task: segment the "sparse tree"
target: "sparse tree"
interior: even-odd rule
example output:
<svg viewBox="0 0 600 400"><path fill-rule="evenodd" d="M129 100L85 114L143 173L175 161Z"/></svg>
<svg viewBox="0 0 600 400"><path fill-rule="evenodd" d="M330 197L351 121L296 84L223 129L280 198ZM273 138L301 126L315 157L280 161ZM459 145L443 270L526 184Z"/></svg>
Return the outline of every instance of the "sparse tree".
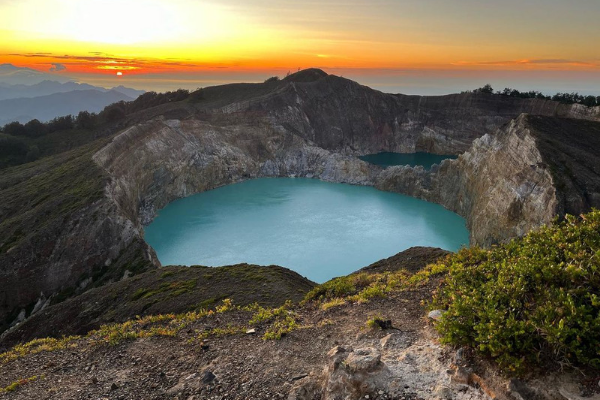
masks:
<svg viewBox="0 0 600 400"><path fill-rule="evenodd" d="M63 117L57 117L47 123L48 132L50 133L63 130L68 130L74 128L74 120L71 114Z"/></svg>
<svg viewBox="0 0 600 400"><path fill-rule="evenodd" d="M91 113L87 111L80 111L76 118L75 125L80 129L91 129L96 126L97 120L97 116L95 113Z"/></svg>
<svg viewBox="0 0 600 400"><path fill-rule="evenodd" d="M475 90L474 92L477 93L493 94L494 92L492 86L489 84L487 84L482 87Z"/></svg>
<svg viewBox="0 0 600 400"><path fill-rule="evenodd" d="M43 123L36 119L33 119L25 124L24 126L25 130L25 134L30 137L37 137L45 135L48 131L47 126Z"/></svg>

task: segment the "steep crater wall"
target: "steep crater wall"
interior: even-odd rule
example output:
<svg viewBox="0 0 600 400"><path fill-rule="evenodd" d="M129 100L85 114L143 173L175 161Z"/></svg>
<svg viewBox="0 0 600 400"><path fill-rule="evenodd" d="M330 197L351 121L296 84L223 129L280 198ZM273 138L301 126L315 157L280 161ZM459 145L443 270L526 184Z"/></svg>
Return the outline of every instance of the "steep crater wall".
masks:
<svg viewBox="0 0 600 400"><path fill-rule="evenodd" d="M376 187L409 195L438 203L466 218L472 244L487 246L523 235L532 229L551 222L557 215L578 214L600 206L600 146L594 146L600 139L600 123L585 121L524 115L512 121L494 134L488 134L474 141L470 149L455 160L447 160L429 172L421 168L393 167L386 169L377 179Z"/></svg>
<svg viewBox="0 0 600 400"><path fill-rule="evenodd" d="M219 126L200 120L167 120L157 119L128 129L94 155L94 160L110 174L111 180L106 189L108 197L119 206L123 213L140 228L151 221L158 210L175 199L243 180L260 177L303 177L316 178L327 181L366 185L373 185L379 169L352 157L333 153L316 146L297 136L264 122L225 126Z"/></svg>
<svg viewBox="0 0 600 400"><path fill-rule="evenodd" d="M569 105L542 99L525 99L480 93L467 93L442 96L424 96L396 95L379 92L352 81L316 70L309 74L293 75L285 79L281 86L266 95L243 101L235 101L216 109L226 114L243 113L265 115L275 124L310 141L323 148L345 154L360 155L385 151L407 153L419 151L441 154L459 154L469 149L473 141L487 133L492 133L522 113L534 115L600 120L600 107L590 108L577 104Z"/></svg>
<svg viewBox="0 0 600 400"><path fill-rule="evenodd" d="M353 157L326 150L301 137L267 121L221 126L198 120L155 120L128 129L94 155L94 160L112 176L107 189L108 196L135 225L139 231L155 217L157 211L175 199L246 179L261 177L307 177L336 182L375 186L382 190L398 192L440 204L466 218L472 244L487 246L520 236L566 213L580 213L600 205L600 183L597 152L588 146L590 130L597 129L600 123L529 115L523 114L493 134L487 134L473 142L469 150L454 160L447 160L431 170L398 166L384 169L367 164ZM558 133L547 133L551 128L562 125ZM573 135L582 137L576 142ZM581 149L589 149L584 155Z"/></svg>

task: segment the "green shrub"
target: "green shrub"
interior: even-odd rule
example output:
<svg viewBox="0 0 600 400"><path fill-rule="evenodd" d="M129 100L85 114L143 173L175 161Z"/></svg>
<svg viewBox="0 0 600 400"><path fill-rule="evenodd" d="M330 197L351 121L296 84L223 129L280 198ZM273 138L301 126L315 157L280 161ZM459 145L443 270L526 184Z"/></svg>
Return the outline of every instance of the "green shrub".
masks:
<svg viewBox="0 0 600 400"><path fill-rule="evenodd" d="M277 308L265 308L260 306L256 304L250 305L247 309L254 312L252 317L248 324L255 325L262 322L270 322L276 319L282 318L286 318L292 307L292 303L289 299L281 306Z"/></svg>
<svg viewBox="0 0 600 400"><path fill-rule="evenodd" d="M281 319L277 319L267 330L263 336L263 340L279 340L283 337L297 328L298 328L298 324L296 319L293 315L288 315Z"/></svg>
<svg viewBox="0 0 600 400"><path fill-rule="evenodd" d="M323 309L340 306L348 302L353 303L365 303L376 297L382 298L387 296L391 292L404 290L417 284L411 284L409 280L410 272L403 270L399 270L393 272L373 273L361 272L343 277L335 278L316 287L306 294L304 302L312 301L316 303L320 303Z"/></svg>
<svg viewBox="0 0 600 400"><path fill-rule="evenodd" d="M531 233L525 237L487 251L477 248L466 249L440 263L436 269L449 271L444 284L434 297L432 306L447 310L437 327L446 343L469 345L494 358L503 367L515 372L523 371L526 366L538 364L549 360L598 368L600 364L600 211L595 210L579 219L568 215L564 221Z"/></svg>
<svg viewBox="0 0 600 400"><path fill-rule="evenodd" d="M0 393L4 393L13 392L15 391L22 386L26 385L39 379L43 379L45 377L43 376L32 376L32 377L20 379L16 381L13 382L7 386L3 388L0 388Z"/></svg>
<svg viewBox="0 0 600 400"><path fill-rule="evenodd" d="M305 296L305 300L309 301L312 300L321 300L342 297L352 294L356 292L356 288L351 277L342 277L336 278L314 288Z"/></svg>
<svg viewBox="0 0 600 400"><path fill-rule="evenodd" d="M168 277L172 276L176 274L176 271L170 270L168 270L161 275L160 279L164 279Z"/></svg>

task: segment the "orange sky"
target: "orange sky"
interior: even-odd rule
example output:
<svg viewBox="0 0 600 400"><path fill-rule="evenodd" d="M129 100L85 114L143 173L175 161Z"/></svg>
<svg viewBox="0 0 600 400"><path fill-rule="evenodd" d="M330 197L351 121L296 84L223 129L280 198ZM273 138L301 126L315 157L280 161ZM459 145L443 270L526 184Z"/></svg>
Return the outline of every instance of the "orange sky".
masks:
<svg viewBox="0 0 600 400"><path fill-rule="evenodd" d="M79 80L98 81L115 78L118 71L122 73L121 79L130 81L181 81L187 75L217 76L224 80L235 73L256 76L315 66L337 71L357 71L379 73L383 70L478 71L559 71L563 74L600 73L600 53L597 39L600 35L600 2L596 0L502 0L336 0L332 1L250 0L0 0L0 62L31 68Z"/></svg>

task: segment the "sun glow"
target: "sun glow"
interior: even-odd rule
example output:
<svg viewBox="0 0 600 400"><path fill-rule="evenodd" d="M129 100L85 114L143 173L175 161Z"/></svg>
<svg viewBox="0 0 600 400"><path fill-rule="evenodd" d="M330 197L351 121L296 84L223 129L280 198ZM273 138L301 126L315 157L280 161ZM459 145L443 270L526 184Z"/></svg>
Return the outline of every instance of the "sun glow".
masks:
<svg viewBox="0 0 600 400"><path fill-rule="evenodd" d="M36 0L22 0L2 7L10 17L3 21L3 30L15 32L20 37L30 39L37 36L37 40L62 40L123 46L132 45L153 46L178 43L201 43L207 40L217 40L221 37L230 37L237 33L237 27L242 25L240 19L228 13L227 9L216 4L193 2L189 0L57 0L54 4L41 3ZM30 12L35 9L35 13Z"/></svg>
<svg viewBox="0 0 600 400"><path fill-rule="evenodd" d="M172 7L168 7L165 2L155 1L130 0L126 1L118 0L104 0L100 1L77 1L73 10L74 18L65 20L65 33L71 38L79 41L100 43L119 44L131 44L170 40L176 38L179 32L177 16Z"/></svg>
<svg viewBox="0 0 600 400"><path fill-rule="evenodd" d="M518 13L523 17L506 30L504 21L513 21L519 1L454 3L437 0L354 0L330 2L212 0L0 0L0 64L9 63L76 79L95 77L116 79L116 72L126 73L128 79L177 79L194 74L205 79L209 76L264 71L260 78L301 68L318 67L335 71L369 71L380 76L390 70L402 75L404 70L551 71L580 71L597 72L600 68L596 42L590 39L600 34L597 18L600 12L600 2L577 0L581 8L557 1L542 12L533 6ZM555 29L556 21L579 21L580 30L565 31ZM491 8L498 14L496 18L489 18Z"/></svg>

